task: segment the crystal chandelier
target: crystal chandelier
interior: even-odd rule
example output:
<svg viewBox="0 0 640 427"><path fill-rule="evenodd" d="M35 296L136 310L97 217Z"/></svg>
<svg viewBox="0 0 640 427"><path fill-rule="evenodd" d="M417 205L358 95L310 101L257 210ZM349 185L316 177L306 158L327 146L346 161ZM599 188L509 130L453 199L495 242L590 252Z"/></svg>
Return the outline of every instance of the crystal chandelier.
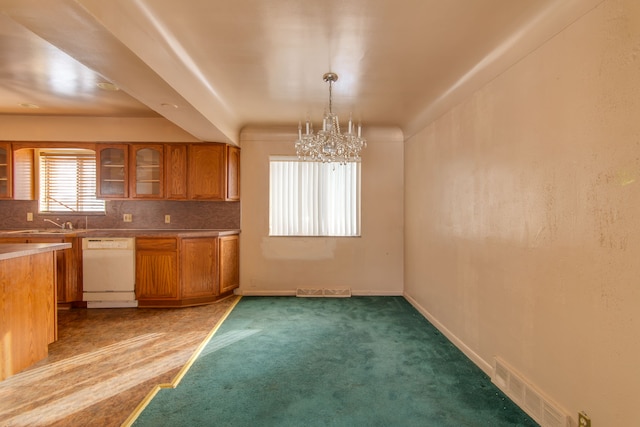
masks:
<svg viewBox="0 0 640 427"><path fill-rule="evenodd" d="M315 135L311 123L307 118L304 134L301 122L298 127L298 139L295 144L296 152L299 159L306 160L328 162L338 162L342 164L349 162L357 162L361 161L360 152L366 146L366 142L361 136L361 124L357 124L357 130L351 118L349 119L347 132L342 135L338 118L332 111L332 83L338 80L338 75L330 72L323 75L323 80L329 83L329 113L325 112L322 129Z"/></svg>

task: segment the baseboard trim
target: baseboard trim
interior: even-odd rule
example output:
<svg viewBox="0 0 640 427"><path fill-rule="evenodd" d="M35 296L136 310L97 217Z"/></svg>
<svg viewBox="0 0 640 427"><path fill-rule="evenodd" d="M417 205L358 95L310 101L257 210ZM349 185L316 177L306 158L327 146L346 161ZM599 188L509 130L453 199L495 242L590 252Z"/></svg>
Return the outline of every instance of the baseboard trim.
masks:
<svg viewBox="0 0 640 427"><path fill-rule="evenodd" d="M237 288L235 291L235 295L250 296L296 296L296 289L288 290L250 290ZM351 289L351 296L399 296L404 297L403 292L389 291L385 291L383 292L375 290L355 290Z"/></svg>
<svg viewBox="0 0 640 427"><path fill-rule="evenodd" d="M493 365L483 359L459 338L449 330L428 311L423 307L412 297L408 294L404 293L404 298L426 318L431 323L442 333L461 351L475 364L481 369L491 378L493 371Z"/></svg>
<svg viewBox="0 0 640 427"><path fill-rule="evenodd" d="M254 290L236 289L236 295L249 296L296 296L296 289L290 290Z"/></svg>

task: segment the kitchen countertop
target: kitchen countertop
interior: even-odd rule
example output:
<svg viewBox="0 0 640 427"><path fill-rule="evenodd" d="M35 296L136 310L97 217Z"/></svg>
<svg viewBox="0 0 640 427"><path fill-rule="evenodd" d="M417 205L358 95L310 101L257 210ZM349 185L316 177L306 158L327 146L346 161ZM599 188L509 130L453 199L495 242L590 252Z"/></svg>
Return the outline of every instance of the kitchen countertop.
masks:
<svg viewBox="0 0 640 427"><path fill-rule="evenodd" d="M0 230L0 237L17 237L40 236L53 237L51 236L68 237L204 237L221 236L239 234L241 230L235 229L77 229L73 230L51 229L24 229L20 230Z"/></svg>
<svg viewBox="0 0 640 427"><path fill-rule="evenodd" d="M60 250L67 249L72 247L71 243L9 243L5 244L0 244L0 260L4 260L37 254L39 253L48 252L55 250Z"/></svg>

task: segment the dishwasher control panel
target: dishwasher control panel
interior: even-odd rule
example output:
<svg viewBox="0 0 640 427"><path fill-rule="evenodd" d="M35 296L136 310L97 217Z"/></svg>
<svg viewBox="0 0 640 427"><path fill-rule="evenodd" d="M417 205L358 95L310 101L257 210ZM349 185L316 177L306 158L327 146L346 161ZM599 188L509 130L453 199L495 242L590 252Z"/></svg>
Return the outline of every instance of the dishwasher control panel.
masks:
<svg viewBox="0 0 640 427"><path fill-rule="evenodd" d="M132 249L134 240L130 238L83 238L83 249Z"/></svg>

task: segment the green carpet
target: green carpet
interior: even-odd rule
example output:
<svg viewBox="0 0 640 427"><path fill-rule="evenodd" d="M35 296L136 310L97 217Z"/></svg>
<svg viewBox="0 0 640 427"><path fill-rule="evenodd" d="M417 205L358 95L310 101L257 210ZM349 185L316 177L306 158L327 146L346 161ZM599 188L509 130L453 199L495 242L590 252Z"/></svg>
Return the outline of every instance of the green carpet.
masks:
<svg viewBox="0 0 640 427"><path fill-rule="evenodd" d="M445 427L480 426L538 426L531 419L497 389L486 375L458 350L402 297L305 298L285 297L244 297L212 338L176 389L162 389L138 417L134 426L441 426Z"/></svg>

